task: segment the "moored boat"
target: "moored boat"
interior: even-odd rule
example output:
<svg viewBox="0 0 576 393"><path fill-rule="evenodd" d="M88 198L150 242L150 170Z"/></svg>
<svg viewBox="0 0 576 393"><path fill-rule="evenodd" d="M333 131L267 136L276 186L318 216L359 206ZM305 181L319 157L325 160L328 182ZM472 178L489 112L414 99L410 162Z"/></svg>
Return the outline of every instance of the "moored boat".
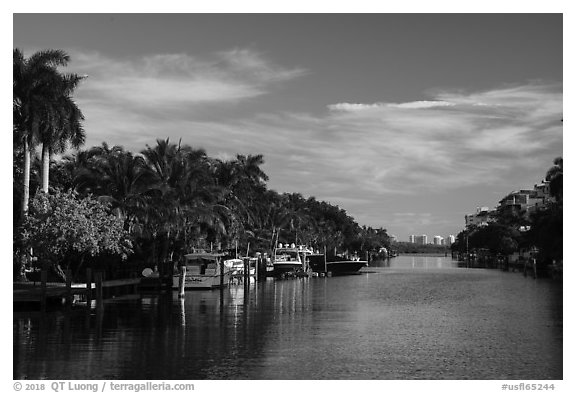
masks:
<svg viewBox="0 0 576 393"><path fill-rule="evenodd" d="M244 262L243 260L238 258L234 258L234 259L225 260L224 263L230 267L232 277L238 276L242 276L244 272Z"/></svg>
<svg viewBox="0 0 576 393"><path fill-rule="evenodd" d="M359 272L361 268L368 266L368 262L357 259L350 259L338 256L333 257L329 260L325 259L324 254L314 254L308 256L310 267L314 272L321 273L330 273L333 275L337 275L354 274Z"/></svg>
<svg viewBox="0 0 576 393"><path fill-rule="evenodd" d="M228 285L233 272L232 265L222 259L227 254L200 252L195 252L184 256L184 265L186 269L184 284L184 289L212 289ZM178 289L180 286L181 275L178 271L173 277L172 289Z"/></svg>
<svg viewBox="0 0 576 393"><path fill-rule="evenodd" d="M293 244L291 245L287 244L284 246L281 244L273 251L273 273L275 276L279 276L287 274L294 274L298 271L303 271L305 266L304 266L306 251L302 246L297 247Z"/></svg>
<svg viewBox="0 0 576 393"><path fill-rule="evenodd" d="M237 258L226 260L224 263L230 266L232 272L231 277L236 279L240 279L244 278L245 274L245 267L248 262L248 277L256 277L256 272L257 258L246 258L241 259Z"/></svg>

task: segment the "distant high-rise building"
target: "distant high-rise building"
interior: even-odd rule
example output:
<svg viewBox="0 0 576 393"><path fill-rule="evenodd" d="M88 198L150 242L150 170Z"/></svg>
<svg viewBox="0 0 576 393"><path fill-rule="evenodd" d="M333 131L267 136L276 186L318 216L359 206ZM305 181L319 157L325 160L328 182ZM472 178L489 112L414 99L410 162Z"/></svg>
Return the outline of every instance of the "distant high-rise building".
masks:
<svg viewBox="0 0 576 393"><path fill-rule="evenodd" d="M440 236L434 236L433 240L433 244L436 245L442 245L444 240L444 238Z"/></svg>
<svg viewBox="0 0 576 393"><path fill-rule="evenodd" d="M422 234L424 235L419 235L414 237L414 243L418 244L422 244L424 245L428 243L427 236L428 235Z"/></svg>
<svg viewBox="0 0 576 393"><path fill-rule="evenodd" d="M409 238L409 243L415 243L415 235L410 235Z"/></svg>
<svg viewBox="0 0 576 393"><path fill-rule="evenodd" d="M447 241L448 245L452 245L455 241L455 236L453 235L449 235Z"/></svg>

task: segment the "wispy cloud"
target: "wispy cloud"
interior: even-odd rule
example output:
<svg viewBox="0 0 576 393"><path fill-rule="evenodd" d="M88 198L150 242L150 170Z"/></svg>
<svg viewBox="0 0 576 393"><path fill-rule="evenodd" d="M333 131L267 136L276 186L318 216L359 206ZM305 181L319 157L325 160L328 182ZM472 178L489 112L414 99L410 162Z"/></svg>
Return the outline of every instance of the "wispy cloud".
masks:
<svg viewBox="0 0 576 393"><path fill-rule="evenodd" d="M341 103L328 105L328 109L335 111L355 112L362 111L377 110L391 108L422 109L456 105L446 101L414 101L416 102L396 103L375 103L371 104L351 103Z"/></svg>
<svg viewBox="0 0 576 393"><path fill-rule="evenodd" d="M358 192L378 198L385 195L444 191L479 184L507 184L513 173L543 171L542 163L551 162L553 155L561 152L562 140L561 118L562 114L562 100L559 86L528 86L510 89L465 95L444 93L440 101L451 105L381 105L370 111L330 111L315 116L291 113L274 115L270 114L226 122L188 122L185 128L199 141L217 149L234 149L244 152L264 152L273 185L286 189L300 190L311 195L339 195L341 199L358 198ZM220 141L224 139L228 142L225 148Z"/></svg>
<svg viewBox="0 0 576 393"><path fill-rule="evenodd" d="M285 68L274 64L255 51L235 49L230 51L215 53L208 57L202 59L185 54L171 54L153 55L135 59L113 59L98 53L74 53L73 70L90 76L79 91L79 99L97 101L100 105L123 106L125 110L132 108L161 110L188 109L193 105L232 103L266 94L277 83L287 81L305 75L307 71L297 68Z"/></svg>
<svg viewBox="0 0 576 393"><path fill-rule="evenodd" d="M506 179L517 169L520 161L532 169L541 164L537 159L555 149L560 153L562 144L561 120L562 116L562 93L560 85L531 84L523 86L468 93L437 92L433 100L401 103L352 104L342 103L329 105L330 113L328 117L334 135L350 135L349 148L362 147L362 162L375 164L373 169L365 168L361 177L368 180L381 192L407 192L430 191L476 184L481 178L490 183L497 183ZM358 167L358 162L354 161L350 167Z"/></svg>
<svg viewBox="0 0 576 393"><path fill-rule="evenodd" d="M105 141L138 151L155 139L169 137L197 147L204 147L210 155L218 157L263 153L266 163L263 168L270 177L270 187L282 191L299 192L345 206L361 222L370 222L381 215L382 200L399 196L434 195L477 185L509 187L510 180L522 181L525 187L543 176L547 165L562 151L562 86L558 84L533 83L482 91L433 91L425 99L409 102L327 103L323 113L296 113L280 109L275 112L239 112L234 116L201 117L204 108L227 108L233 103L249 101L265 94L281 92L277 84L291 81L306 74L305 70L273 64L257 52L241 49L213 54L208 60L181 54L148 57L135 61L112 60L96 54L75 55L76 71L91 75L79 90L78 99L86 115L89 143ZM426 224L427 216L405 217L388 215L388 222L414 220L414 227Z"/></svg>

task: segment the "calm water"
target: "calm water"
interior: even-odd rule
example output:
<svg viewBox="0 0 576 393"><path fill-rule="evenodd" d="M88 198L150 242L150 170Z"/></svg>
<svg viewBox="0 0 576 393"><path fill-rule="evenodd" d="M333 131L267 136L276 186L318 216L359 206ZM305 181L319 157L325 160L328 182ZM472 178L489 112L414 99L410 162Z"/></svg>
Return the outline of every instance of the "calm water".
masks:
<svg viewBox="0 0 576 393"><path fill-rule="evenodd" d="M159 296L152 295L111 301L100 311L53 312L45 315L14 313L14 379L405 379L562 379L562 283L524 277L520 274L489 270L455 268L448 258L399 256L388 263L378 263L353 276L269 281L248 287L234 286L224 290L187 292L185 299L178 299L175 293Z"/></svg>

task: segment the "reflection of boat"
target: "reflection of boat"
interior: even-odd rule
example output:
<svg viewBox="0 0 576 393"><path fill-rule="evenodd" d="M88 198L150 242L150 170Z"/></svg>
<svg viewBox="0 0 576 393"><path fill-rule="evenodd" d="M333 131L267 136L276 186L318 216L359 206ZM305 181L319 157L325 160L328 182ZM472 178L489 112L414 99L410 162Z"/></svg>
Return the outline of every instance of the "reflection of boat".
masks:
<svg viewBox="0 0 576 393"><path fill-rule="evenodd" d="M228 285L232 274L232 266L221 258L227 254L223 254L200 252L185 255L185 264L186 268L185 281L184 285L185 289L210 289ZM173 276L172 288L179 289L180 274L178 273Z"/></svg>
<svg viewBox="0 0 576 393"><path fill-rule="evenodd" d="M353 274L358 272L363 267L368 266L367 262L359 260L346 258L338 256L334 256L329 260L325 260L324 254L314 254L308 256L311 269L315 272L328 272L334 275Z"/></svg>

